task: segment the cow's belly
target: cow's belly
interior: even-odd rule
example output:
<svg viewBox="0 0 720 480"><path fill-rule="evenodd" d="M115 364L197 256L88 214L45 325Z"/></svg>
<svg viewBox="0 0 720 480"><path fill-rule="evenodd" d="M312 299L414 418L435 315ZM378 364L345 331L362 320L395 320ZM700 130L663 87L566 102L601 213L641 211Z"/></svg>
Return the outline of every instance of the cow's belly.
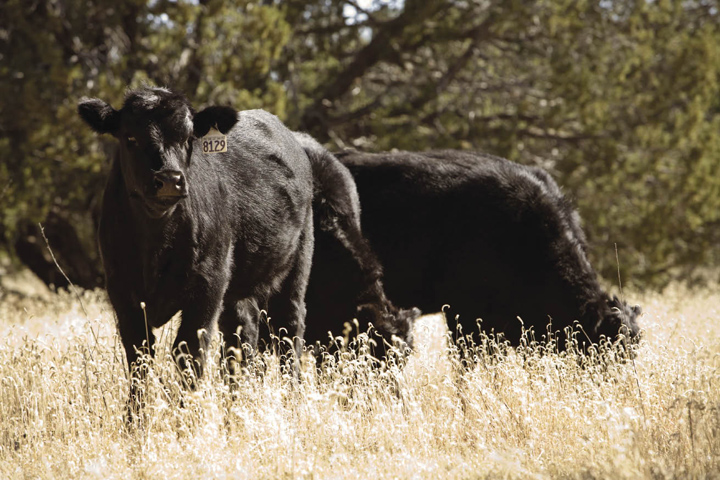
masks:
<svg viewBox="0 0 720 480"><path fill-rule="evenodd" d="M236 245L236 255L232 271L232 275L227 296L238 299L252 296L268 296L271 292L278 291L281 284L295 264L300 253L298 248L302 231L291 231L279 232L267 242L254 245L258 248L247 249L248 245L243 243Z"/></svg>

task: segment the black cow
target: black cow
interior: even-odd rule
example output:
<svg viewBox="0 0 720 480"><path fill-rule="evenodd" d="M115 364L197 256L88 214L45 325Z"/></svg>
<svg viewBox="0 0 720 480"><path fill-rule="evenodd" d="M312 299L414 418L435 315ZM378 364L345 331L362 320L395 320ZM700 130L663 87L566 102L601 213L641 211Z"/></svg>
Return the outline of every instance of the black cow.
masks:
<svg viewBox="0 0 720 480"><path fill-rule="evenodd" d="M607 295L601 288L586 255L586 242L578 214L547 172L489 155L457 151L439 151L420 153L405 152L374 154L345 152L336 156L351 170L361 199L363 232L383 265L385 290L397 305L414 305L426 312L439 311L444 304L450 305L447 315L449 327L455 329L458 314L465 333L477 332L476 318L482 318L482 330L500 332L517 345L521 332L521 318L526 329L533 327L537 338L545 333L550 319L555 333L577 320L591 341L596 342L602 334L614 339L620 331L631 337L638 333L636 318L640 310ZM353 270L344 253L332 248L316 228L316 251L306 301L310 310L324 309L325 324L314 323L305 333L309 339L329 329L339 330L337 318L341 318L356 288L343 272Z"/></svg>
<svg viewBox="0 0 720 480"><path fill-rule="evenodd" d="M182 320L174 348L185 342L187 351L196 359L201 374L203 357L217 327L230 342L240 325L240 341L256 346L260 313L271 295L277 296L275 317L293 337L302 338L305 320L304 298L313 250L312 213L313 176L309 160L294 136L274 115L258 110L239 113L228 107L210 107L195 114L184 96L161 88L146 88L129 92L120 111L97 99L82 101L77 109L84 120L98 133L110 133L121 141L104 194L99 229L99 240L109 296L117 316L118 328L130 366L137 358L136 350L146 339L147 327L159 327L182 309ZM226 153L203 153L202 140L212 126L228 135Z"/></svg>
<svg viewBox="0 0 720 480"><path fill-rule="evenodd" d="M379 335L389 342L395 337L412 348L412 328L414 321L421 313L418 308L397 309L387 297L383 288L383 272L381 264L361 230L361 208L356 187L350 172L342 163L310 136L296 132L296 136L311 160L315 185L313 207L315 222L314 236L320 239L320 251L314 254L327 261L312 270L314 275L319 275L328 280L315 292L313 307L308 309L308 325L312 325L305 338L308 344L316 346L327 346L330 339L328 332L340 333L338 326L357 317L364 330L371 322ZM319 271L323 268L328 268L324 273ZM271 313L274 301L270 302ZM336 268L342 264L347 268Z"/></svg>
<svg viewBox="0 0 720 480"><path fill-rule="evenodd" d="M109 296L117 316L119 331L131 370L150 327L160 327L181 309L182 319L173 351L184 342L183 352L193 355L200 375L209 343L218 328L230 345L237 345L236 330L240 326L239 341L256 348L261 312L273 300L268 312L277 331L284 329L294 341L294 350L298 359L305 327L306 308L304 299L313 251L313 197L321 194L330 207L318 221L322 231L331 230L366 272L374 259L360 233L355 210L357 196L349 173L332 155L323 155L322 147L287 129L275 116L260 110L238 112L228 107L209 107L196 114L184 96L162 88L144 88L129 92L120 111L98 99L83 100L78 107L79 114L96 132L113 134L120 144L105 191L99 225L99 241ZM383 295L379 275L369 271L365 282L372 287L369 297L378 318L391 326L396 311ZM211 126L227 135L227 153L203 152ZM334 176L342 180L334 190L323 183ZM135 387L130 392L131 405L138 398ZM337 209L339 204L351 206L348 212ZM183 354L179 359L183 369L187 364ZM223 145L217 139L213 146Z"/></svg>

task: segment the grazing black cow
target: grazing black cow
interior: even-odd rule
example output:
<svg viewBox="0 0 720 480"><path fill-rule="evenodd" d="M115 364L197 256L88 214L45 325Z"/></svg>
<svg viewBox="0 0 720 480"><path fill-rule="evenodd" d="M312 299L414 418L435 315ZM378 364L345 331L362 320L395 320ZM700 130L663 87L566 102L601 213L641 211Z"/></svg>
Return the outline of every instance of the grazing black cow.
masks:
<svg viewBox="0 0 720 480"><path fill-rule="evenodd" d="M421 312L417 308L397 309L386 296L382 282L382 266L361 231L359 199L353 178L348 169L314 139L306 134L296 133L296 137L303 147L311 160L315 185L313 207L315 222L315 236L320 239L323 251L314 254L332 261L322 263L312 271L330 281L323 282L323 288L315 292L313 307L308 309L309 334L304 338L309 345L327 345L329 341L328 332L340 333L343 322L358 318L364 328L371 322L378 333L389 342L394 337L412 347L412 324ZM347 269L337 269L335 263L336 256ZM329 269L323 273L318 270L325 267ZM270 311L274 310L270 301Z"/></svg>
<svg viewBox="0 0 720 480"><path fill-rule="evenodd" d="M613 339L621 330L630 337L639 333L635 318L641 311L607 295L601 288L586 255L586 242L577 213L547 172L489 155L457 151L439 151L420 153L403 152L378 154L344 153L336 155L353 174L361 200L363 232L383 265L385 290L397 305L414 305L426 312L439 311L444 304L452 306L447 313L449 328L455 330L455 315L459 315L465 333L477 332L476 318L481 318L483 330L501 332L513 343L518 343L521 332L520 316L526 329L533 327L537 338L544 333L551 318L553 331L559 332L577 320L591 341L596 342L602 334ZM329 320L342 312L356 287L338 274L353 269L343 253L331 249L316 227L316 252L306 299L309 310L324 309ZM316 335L314 323L305 334L309 337ZM323 295L329 289L336 293Z"/></svg>
<svg viewBox="0 0 720 480"><path fill-rule="evenodd" d="M83 100L78 107L79 114L97 133L110 133L121 142L104 194L99 226L99 240L109 296L117 316L118 328L132 372L137 350L147 338L149 328L163 325L179 310L183 315L173 352L184 342L202 374L203 356L218 326L228 344L257 346L261 309L268 308L275 329L294 339L295 358L299 357L305 325L305 295L313 249L313 201L324 206L317 212L319 228L348 250L357 268L363 271L363 300L371 304L370 315L389 334L396 333L407 340L406 321L385 297L376 260L360 233L356 191L348 170L309 137L289 131L275 116L260 110L238 112L228 107L209 107L196 114L184 96L161 88L145 88L129 92L120 111L98 99ZM226 140L207 135L212 126L228 136ZM131 405L138 398L135 387L130 392ZM213 152L219 145L227 148L227 152ZM181 367L187 365L184 355L180 356Z"/></svg>

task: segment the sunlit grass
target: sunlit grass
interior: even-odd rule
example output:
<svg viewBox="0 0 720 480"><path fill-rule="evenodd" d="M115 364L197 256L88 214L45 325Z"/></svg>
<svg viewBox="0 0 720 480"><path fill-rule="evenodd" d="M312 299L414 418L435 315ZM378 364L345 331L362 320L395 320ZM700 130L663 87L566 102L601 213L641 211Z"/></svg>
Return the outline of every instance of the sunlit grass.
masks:
<svg viewBox="0 0 720 480"><path fill-rule="evenodd" d="M129 430L125 422L128 381L110 307L101 293L85 292L80 301L71 294L54 295L44 302L8 297L0 306L0 478L492 478L704 478L720 476L720 294L711 289L697 293L676 286L663 293L633 298L643 305L644 336L634 360L615 360L613 350L602 347L585 355L575 350L544 354L537 348L505 349L484 338L473 344L448 345L438 316L424 317L416 328L417 348L406 360L396 355L380 366L366 346L337 353L317 368L312 360L304 362L299 383L276 356L265 353L233 390L216 365L195 392L186 392L167 351L173 327L156 333L163 341L146 381L147 407Z"/></svg>

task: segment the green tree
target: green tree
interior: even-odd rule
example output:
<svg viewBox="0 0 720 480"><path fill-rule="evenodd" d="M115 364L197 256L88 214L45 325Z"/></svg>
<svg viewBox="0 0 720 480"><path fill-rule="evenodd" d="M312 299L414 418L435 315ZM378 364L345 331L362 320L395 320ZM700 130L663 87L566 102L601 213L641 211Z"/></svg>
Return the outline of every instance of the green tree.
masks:
<svg viewBox="0 0 720 480"><path fill-rule="evenodd" d="M717 1L577 0L392 0L388 1L324 0L256 1L242 0L137 0L126 2L61 0L8 0L0 5L0 228L4 247L28 263L44 251L35 222L43 221L62 247L61 264L72 271L73 264L95 263L90 212L104 183L107 154L112 151L113 140L98 139L78 120L74 107L81 96L99 96L120 105L125 89L146 82L181 89L199 106L209 103L231 104L238 108L267 108L296 129L308 131L332 147L370 150L449 148L477 149L548 169L579 206L590 241L592 262L610 279L616 276L615 243L625 279L640 285L659 286L674 278L694 279L698 265L719 267L720 141L718 134L720 47L720 20ZM75 250L89 252L85 260L72 257ZM76 232L76 241L66 240L68 231Z"/></svg>
<svg viewBox="0 0 720 480"><path fill-rule="evenodd" d="M359 15L360 21L342 26L348 39L341 48L326 41L298 39L288 63L323 62L321 81L310 75L298 89L304 97L294 103L307 105L300 114L302 127L340 147L349 146L370 150L444 148L474 148L547 168L579 205L590 238L594 262L608 279L616 276L615 243L619 247L624 275L640 285L660 286L673 278L692 278L697 265L717 265L719 193L718 109L719 23L717 2L567 1L520 2L407 2L397 7ZM335 38L318 24L318 36Z"/></svg>

